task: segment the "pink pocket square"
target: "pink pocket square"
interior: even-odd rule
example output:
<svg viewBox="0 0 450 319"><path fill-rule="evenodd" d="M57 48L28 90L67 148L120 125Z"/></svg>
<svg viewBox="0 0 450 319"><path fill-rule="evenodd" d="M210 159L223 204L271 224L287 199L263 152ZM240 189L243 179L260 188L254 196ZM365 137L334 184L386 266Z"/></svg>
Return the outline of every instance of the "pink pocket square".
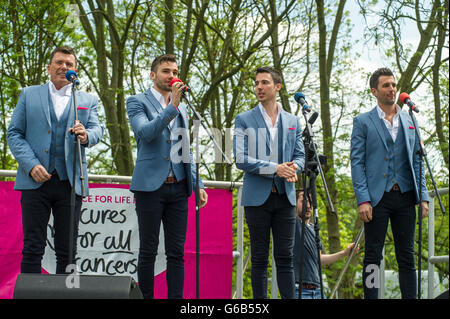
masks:
<svg viewBox="0 0 450 319"><path fill-rule="evenodd" d="M295 127L290 127L289 130L295 130Z"/></svg>
<svg viewBox="0 0 450 319"><path fill-rule="evenodd" d="M409 129L415 129L415 127L411 126L409 126Z"/></svg>
<svg viewBox="0 0 450 319"><path fill-rule="evenodd" d="M86 107L77 107L77 110L87 110L90 108Z"/></svg>

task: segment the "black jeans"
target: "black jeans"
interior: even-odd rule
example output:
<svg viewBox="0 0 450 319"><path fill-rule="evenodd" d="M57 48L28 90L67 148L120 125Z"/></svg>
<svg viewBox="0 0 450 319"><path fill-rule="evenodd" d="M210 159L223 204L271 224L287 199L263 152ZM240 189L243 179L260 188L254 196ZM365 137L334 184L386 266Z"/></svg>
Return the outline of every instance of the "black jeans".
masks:
<svg viewBox="0 0 450 319"><path fill-rule="evenodd" d="M273 192L262 206L254 207L245 207L245 213L250 235L251 251L251 279L254 299L267 299L267 273L270 238L270 230L272 229L274 252L274 258L276 263L277 277L277 282L280 294L282 298L295 299L295 283L293 265L293 252L295 229L295 206L292 206L285 194L280 195Z"/></svg>
<svg viewBox="0 0 450 319"><path fill-rule="evenodd" d="M400 191L385 192L380 202L373 208L372 217L372 221L364 224L365 236L365 252L363 274L363 279L364 295L365 299L378 299L378 291L379 268L382 257L382 250L384 246L389 220L391 221L391 226L394 240L395 252L399 270L399 281L402 298L407 299L415 299L417 295L417 284L414 253L414 236L416 215L415 212L415 197L413 191L406 192L402 194Z"/></svg>
<svg viewBox="0 0 450 319"><path fill-rule="evenodd" d="M70 208L71 186L68 180L60 181L57 175L54 174L49 181L45 182L42 186L37 189L31 190L22 190L21 200L23 232L24 236L23 240L23 244L21 268L21 273L41 273L41 261L44 254L47 236L47 227L51 213L53 214L54 224L54 246L57 264L55 273L60 274L66 273L66 268L68 264L69 250ZM82 200L81 196L76 195L75 205L74 236L74 240L73 255L75 260L77 242L78 229Z"/></svg>
<svg viewBox="0 0 450 319"><path fill-rule="evenodd" d="M165 249L167 264L166 278L168 291L168 298L173 299L179 299L183 298L184 279L184 248L186 237L188 210L188 200L186 187L186 183L176 183L172 184L163 184L158 190L151 192L145 192L135 191L134 194L136 201L136 209L138 221L140 244L138 262L138 276L139 286L145 299L150 299L154 297L154 269L155 261L158 249L160 228L161 220L163 224L164 234Z"/></svg>

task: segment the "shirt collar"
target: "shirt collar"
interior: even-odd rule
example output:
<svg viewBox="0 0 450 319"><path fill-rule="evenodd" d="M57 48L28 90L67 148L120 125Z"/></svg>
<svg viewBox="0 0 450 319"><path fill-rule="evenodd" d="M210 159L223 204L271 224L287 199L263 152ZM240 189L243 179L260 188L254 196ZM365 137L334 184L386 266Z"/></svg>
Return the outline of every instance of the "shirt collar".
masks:
<svg viewBox="0 0 450 319"><path fill-rule="evenodd" d="M269 115L267 113L265 108L264 107L261 103L258 104L259 108L264 118L265 117L266 117L270 119ZM278 121L279 117L281 113L282 108L279 102L275 103L277 104L278 111L277 115L276 124Z"/></svg>
<svg viewBox="0 0 450 319"><path fill-rule="evenodd" d="M384 111L383 111L379 105L377 105L377 109L378 115L380 119L384 119L386 115ZM398 104L395 104L396 113L394 117L395 118L397 118L399 115L401 111L401 110Z"/></svg>
<svg viewBox="0 0 450 319"><path fill-rule="evenodd" d="M63 87L59 90L58 91L52 81L49 81L49 89L51 94L56 94L60 96L71 96L71 93L72 83L70 83Z"/></svg>
<svg viewBox="0 0 450 319"><path fill-rule="evenodd" d="M164 109L166 106L164 96L159 92L152 86L151 89L151 91L156 99L161 105ZM170 102L170 97L169 99L169 104Z"/></svg>

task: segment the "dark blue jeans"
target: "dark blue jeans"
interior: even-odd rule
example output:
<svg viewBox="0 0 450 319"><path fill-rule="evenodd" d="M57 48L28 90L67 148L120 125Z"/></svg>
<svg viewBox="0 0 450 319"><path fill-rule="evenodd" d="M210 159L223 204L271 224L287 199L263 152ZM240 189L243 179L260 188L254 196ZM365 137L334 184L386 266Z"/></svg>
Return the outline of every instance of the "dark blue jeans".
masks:
<svg viewBox="0 0 450 319"><path fill-rule="evenodd" d="M21 268L21 273L41 273L41 261L44 254L47 236L47 227L51 213L53 214L54 224L54 246L57 264L56 269L56 274L61 274L66 273L66 268L68 264L69 250L70 208L71 186L68 180L60 181L57 175L52 175L51 179L37 189L31 190L23 190L21 198L23 233L24 233ZM76 251L78 228L82 201L81 196L76 195L75 205L74 232L74 240L73 255L75 260Z"/></svg>
<svg viewBox="0 0 450 319"><path fill-rule="evenodd" d="M395 252L399 270L399 281L402 298L407 299L415 299L417 294L417 282L415 265L414 246L414 236L416 215L415 212L415 197L413 191L402 193L398 191L385 192L381 200L373 209L372 215L373 217L372 221L364 224L365 236L365 252L363 274L363 283L365 299L378 299L378 293L379 268L382 257L382 250L384 246L389 220L391 221L391 226L394 240Z"/></svg>
<svg viewBox="0 0 450 319"><path fill-rule="evenodd" d="M280 195L272 192L266 202L261 206L254 207L250 206L244 208L250 236L251 252L251 279L254 299L267 299L267 272L269 252L270 236L270 232L272 229L274 252L274 258L276 263L277 277L277 282L280 294L282 298L291 299L295 298L295 283L293 265L293 252L295 228L295 206L291 205L285 194Z"/></svg>
<svg viewBox="0 0 450 319"><path fill-rule="evenodd" d="M138 262L138 278L139 286L145 299L150 299L154 298L154 271L155 261L158 249L160 226L163 222L165 249L167 262L166 281L167 279L168 298L173 299L179 299L183 298L184 279L184 248L186 237L188 209L187 185L184 183L176 183L172 184L163 184L158 190L151 192L134 192L138 221L140 244Z"/></svg>

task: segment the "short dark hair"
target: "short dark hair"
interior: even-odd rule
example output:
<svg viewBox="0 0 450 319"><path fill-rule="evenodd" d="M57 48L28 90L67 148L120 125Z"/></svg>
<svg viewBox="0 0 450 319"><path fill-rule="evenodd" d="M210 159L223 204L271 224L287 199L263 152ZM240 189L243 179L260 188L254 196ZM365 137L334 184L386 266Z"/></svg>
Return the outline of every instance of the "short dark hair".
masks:
<svg viewBox="0 0 450 319"><path fill-rule="evenodd" d="M172 54L164 54L159 56L154 59L151 66L151 70L152 72L156 72L159 65L164 62L177 62L176 60L176 56Z"/></svg>
<svg viewBox="0 0 450 319"><path fill-rule="evenodd" d="M379 78L381 76L394 76L393 72L388 68L384 67L376 70L371 76L369 80L369 84L371 89L373 88L377 89L378 88Z"/></svg>
<svg viewBox="0 0 450 319"><path fill-rule="evenodd" d="M275 84L281 84L282 82L282 77L281 73L277 70L271 67L263 66L265 67L261 67L257 68L256 73L256 74L261 73L267 73L271 74L273 80Z"/></svg>
<svg viewBox="0 0 450 319"><path fill-rule="evenodd" d="M77 62L77 58L75 52L73 48L66 46L62 46L60 47L56 47L52 52L50 56L50 59L49 64L51 64L53 59L54 55L58 52L65 54L72 55L75 57L75 63Z"/></svg>

